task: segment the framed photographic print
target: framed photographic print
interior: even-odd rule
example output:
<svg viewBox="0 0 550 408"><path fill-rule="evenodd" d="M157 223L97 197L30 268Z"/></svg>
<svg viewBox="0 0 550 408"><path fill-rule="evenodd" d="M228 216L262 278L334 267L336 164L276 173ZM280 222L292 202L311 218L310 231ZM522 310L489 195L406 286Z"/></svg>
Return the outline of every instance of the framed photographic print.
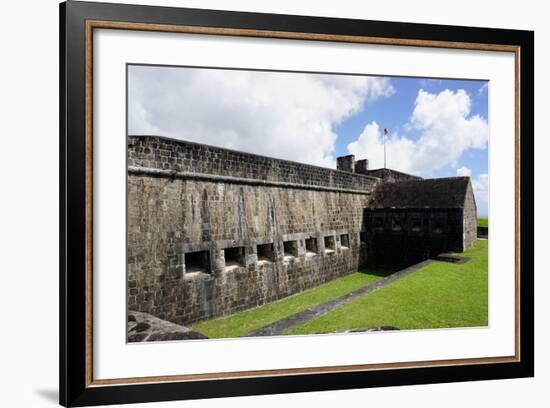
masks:
<svg viewBox="0 0 550 408"><path fill-rule="evenodd" d="M60 141L61 225L60 262L60 404L78 406L522 377L534 376L533 317L533 157L534 33L524 31L68 1L61 4Z"/></svg>

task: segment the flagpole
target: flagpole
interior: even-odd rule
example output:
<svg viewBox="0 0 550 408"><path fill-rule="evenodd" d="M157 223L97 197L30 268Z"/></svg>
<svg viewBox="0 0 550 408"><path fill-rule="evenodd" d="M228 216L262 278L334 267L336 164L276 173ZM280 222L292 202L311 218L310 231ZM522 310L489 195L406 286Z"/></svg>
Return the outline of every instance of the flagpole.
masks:
<svg viewBox="0 0 550 408"><path fill-rule="evenodd" d="M384 129L384 169L386 169L386 139L387 131L388 130Z"/></svg>

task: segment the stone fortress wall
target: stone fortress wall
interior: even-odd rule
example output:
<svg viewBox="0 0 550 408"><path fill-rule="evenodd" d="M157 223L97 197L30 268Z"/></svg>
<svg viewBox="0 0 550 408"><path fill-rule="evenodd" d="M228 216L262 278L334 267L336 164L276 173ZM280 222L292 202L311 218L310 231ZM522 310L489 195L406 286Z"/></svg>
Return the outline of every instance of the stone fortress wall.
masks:
<svg viewBox="0 0 550 408"><path fill-rule="evenodd" d="M181 324L228 314L260 305L294 294L356 271L365 264L365 253L363 209L369 205L372 193L381 179L352 171L334 170L193 143L151 136L130 136L128 140L128 247L128 309L150 313L157 317ZM339 161L338 168L346 163Z"/></svg>
<svg viewBox="0 0 550 408"><path fill-rule="evenodd" d="M466 200L463 211L463 249L467 249L473 247L477 239L477 207L474 193L473 188L471 182L469 182L467 188Z"/></svg>

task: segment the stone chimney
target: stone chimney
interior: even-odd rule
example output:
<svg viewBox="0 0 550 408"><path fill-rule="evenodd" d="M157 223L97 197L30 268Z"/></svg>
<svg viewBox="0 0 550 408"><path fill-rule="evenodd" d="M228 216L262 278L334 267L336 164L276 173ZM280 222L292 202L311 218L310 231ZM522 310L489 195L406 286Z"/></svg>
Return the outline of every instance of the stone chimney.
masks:
<svg viewBox="0 0 550 408"><path fill-rule="evenodd" d="M356 165L355 164L355 156L353 155L346 155L348 156L337 157L337 170L345 171L347 172L354 173Z"/></svg>
<svg viewBox="0 0 550 408"><path fill-rule="evenodd" d="M363 160L358 160L355 165L355 173L362 174L368 174L369 167L369 163L368 159L361 159Z"/></svg>

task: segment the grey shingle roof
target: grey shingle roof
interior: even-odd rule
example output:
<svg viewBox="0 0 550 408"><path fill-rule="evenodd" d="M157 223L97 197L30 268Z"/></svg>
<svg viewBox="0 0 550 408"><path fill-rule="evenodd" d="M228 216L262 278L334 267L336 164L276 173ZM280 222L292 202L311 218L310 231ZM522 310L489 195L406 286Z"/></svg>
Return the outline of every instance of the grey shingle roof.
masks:
<svg viewBox="0 0 550 408"><path fill-rule="evenodd" d="M390 183L386 182L381 183L376 189L373 196L372 208L460 208L464 207L465 198L470 181L470 177L451 177L449 178L441 178L417 180L409 180Z"/></svg>

